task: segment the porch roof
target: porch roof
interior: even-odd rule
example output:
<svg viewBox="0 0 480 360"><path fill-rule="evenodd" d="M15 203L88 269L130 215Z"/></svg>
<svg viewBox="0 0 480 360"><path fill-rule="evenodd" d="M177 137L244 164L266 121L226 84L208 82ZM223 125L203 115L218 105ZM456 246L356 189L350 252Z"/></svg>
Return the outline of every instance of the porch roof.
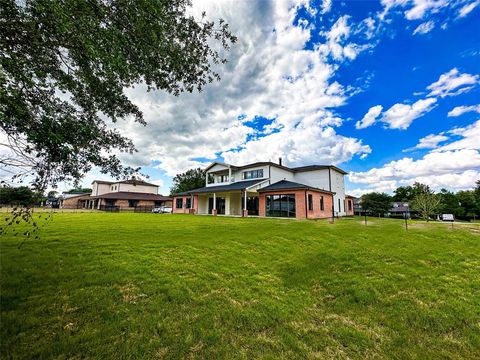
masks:
<svg viewBox="0 0 480 360"><path fill-rule="evenodd" d="M257 191L260 192L264 192L282 190L291 190L295 189L310 190L327 193L331 194L335 194L336 193L326 190L317 188L307 185L299 183L289 181L285 180L282 180L268 186L262 188Z"/></svg>
<svg viewBox="0 0 480 360"><path fill-rule="evenodd" d="M194 194L201 193L224 192L239 190L243 190L259 183L265 181L265 179L258 179L256 180L240 181L229 184L228 185L210 186L199 188L175 194L172 196L178 196Z"/></svg>

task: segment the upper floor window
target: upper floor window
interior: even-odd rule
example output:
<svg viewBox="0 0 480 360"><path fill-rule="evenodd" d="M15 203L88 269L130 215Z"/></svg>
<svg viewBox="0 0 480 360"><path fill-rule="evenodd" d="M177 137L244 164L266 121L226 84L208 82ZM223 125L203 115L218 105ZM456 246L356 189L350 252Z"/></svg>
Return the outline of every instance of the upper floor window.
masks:
<svg viewBox="0 0 480 360"><path fill-rule="evenodd" d="M229 176L227 175L219 175L217 178L217 182L221 183L228 182L229 180Z"/></svg>
<svg viewBox="0 0 480 360"><path fill-rule="evenodd" d="M256 170L244 171L242 174L242 179L250 179L263 178L263 169L260 169Z"/></svg>
<svg viewBox="0 0 480 360"><path fill-rule="evenodd" d="M213 174L209 173L207 175L207 183L210 184L214 183L215 179Z"/></svg>

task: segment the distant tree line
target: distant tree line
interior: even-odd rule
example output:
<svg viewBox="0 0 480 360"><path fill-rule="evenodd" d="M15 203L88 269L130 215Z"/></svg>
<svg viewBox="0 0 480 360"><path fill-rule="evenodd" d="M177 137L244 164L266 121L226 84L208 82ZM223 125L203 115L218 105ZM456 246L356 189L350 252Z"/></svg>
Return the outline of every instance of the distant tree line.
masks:
<svg viewBox="0 0 480 360"><path fill-rule="evenodd" d="M463 190L455 193L442 188L437 194L427 185L416 182L411 186L405 186L397 188L392 196L385 193L373 192L365 194L361 197L361 203L362 209L375 216L382 216L390 210L393 202L404 202L408 203L411 210L417 213L423 218L428 220L432 216L436 214L452 214L457 218L480 218L480 180L477 180L476 187L472 190Z"/></svg>
<svg viewBox="0 0 480 360"><path fill-rule="evenodd" d="M59 194L58 192L53 190L48 192L46 195L40 191L35 191L30 188L26 186L14 187L6 186L2 186L0 189L0 205L37 206L45 203L48 199L57 198ZM63 193L71 194L82 193L90 193L92 189L86 188L73 188Z"/></svg>

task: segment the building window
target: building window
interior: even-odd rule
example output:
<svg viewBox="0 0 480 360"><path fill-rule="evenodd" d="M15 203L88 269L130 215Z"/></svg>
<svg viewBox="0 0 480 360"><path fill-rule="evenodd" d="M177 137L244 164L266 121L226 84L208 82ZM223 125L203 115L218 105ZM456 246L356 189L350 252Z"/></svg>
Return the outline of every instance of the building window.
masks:
<svg viewBox="0 0 480 360"><path fill-rule="evenodd" d="M187 198L186 199L186 205L185 205L187 209L190 209L192 207L191 204L192 206L191 201L192 203L191 199L192 201L191 197Z"/></svg>
<svg viewBox="0 0 480 360"><path fill-rule="evenodd" d="M208 173L207 176L207 183L209 184L213 184L214 182L214 175L210 173Z"/></svg>
<svg viewBox="0 0 480 360"><path fill-rule="evenodd" d="M183 198L177 198L176 201L176 208L179 209L183 208Z"/></svg>
<svg viewBox="0 0 480 360"><path fill-rule="evenodd" d="M128 200L129 207L137 207L138 203L138 200Z"/></svg>
<svg viewBox="0 0 480 360"><path fill-rule="evenodd" d="M352 211L352 201L350 200L348 200L348 210L351 211Z"/></svg>
<svg viewBox="0 0 480 360"><path fill-rule="evenodd" d="M296 217L295 198L295 194L284 194L280 195L266 195L266 216L271 217Z"/></svg>
<svg viewBox="0 0 480 360"><path fill-rule="evenodd" d="M322 196L320 196L320 210L323 211L324 209L324 197Z"/></svg>
<svg viewBox="0 0 480 360"><path fill-rule="evenodd" d="M341 212L341 201L342 200L338 199L338 204L339 212Z"/></svg>
<svg viewBox="0 0 480 360"><path fill-rule="evenodd" d="M308 194L308 209L309 211L313 211L313 196L312 194Z"/></svg>
<svg viewBox="0 0 480 360"><path fill-rule="evenodd" d="M244 171L242 174L242 179L247 180L245 179L250 179L263 178L263 169L257 169L259 170Z"/></svg>
<svg viewBox="0 0 480 360"><path fill-rule="evenodd" d="M227 175L219 175L217 178L217 182L221 183L228 182L229 180L229 176Z"/></svg>

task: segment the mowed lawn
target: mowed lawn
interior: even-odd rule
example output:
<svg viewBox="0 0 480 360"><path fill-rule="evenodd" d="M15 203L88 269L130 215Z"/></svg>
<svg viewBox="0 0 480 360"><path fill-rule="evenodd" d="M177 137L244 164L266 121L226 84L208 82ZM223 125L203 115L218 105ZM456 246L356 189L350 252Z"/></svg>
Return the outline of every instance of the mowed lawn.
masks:
<svg viewBox="0 0 480 360"><path fill-rule="evenodd" d="M27 240L19 250L20 239L8 235L1 238L1 358L50 359L165 359L189 358L220 359L371 358L414 359L449 358L453 359L480 358L480 237L477 232L438 224L414 224L406 233L402 221L373 219L365 227L360 219L345 219L332 224L325 221L311 221L146 214L73 213L57 214L41 231L39 240Z"/></svg>

